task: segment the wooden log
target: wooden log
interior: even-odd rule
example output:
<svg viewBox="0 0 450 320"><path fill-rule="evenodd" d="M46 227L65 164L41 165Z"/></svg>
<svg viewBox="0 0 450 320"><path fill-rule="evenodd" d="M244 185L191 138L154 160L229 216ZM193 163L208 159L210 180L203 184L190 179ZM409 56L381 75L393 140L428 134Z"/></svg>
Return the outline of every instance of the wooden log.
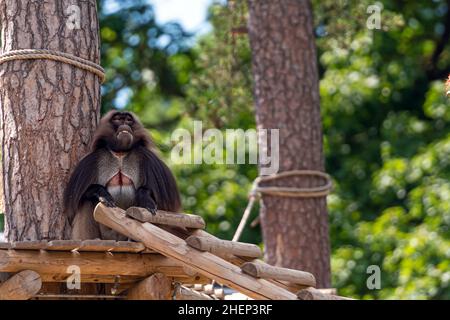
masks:
<svg viewBox="0 0 450 320"><path fill-rule="evenodd" d="M0 242L0 249L7 249L11 248L11 243L5 242Z"/></svg>
<svg viewBox="0 0 450 320"><path fill-rule="evenodd" d="M156 273L143 280L128 290L127 299L130 300L171 300L172 286L172 281L162 273Z"/></svg>
<svg viewBox="0 0 450 320"><path fill-rule="evenodd" d="M279 299L283 300L296 299L294 294L279 287L270 282L260 279L256 279L241 272L240 268L208 252L200 252L187 245L185 241L164 230L150 223L142 223L127 217L122 209L118 208L108 208L99 202L94 211L94 219L98 222L130 238L144 243L146 247L150 248L189 267L196 270L201 274L207 277L243 293L255 299Z"/></svg>
<svg viewBox="0 0 450 320"><path fill-rule="evenodd" d="M28 300L33 296L38 293L41 288L42 284L41 278L37 272L29 270L24 270L14 275L10 278L0 285L0 300Z"/></svg>
<svg viewBox="0 0 450 320"><path fill-rule="evenodd" d="M220 240L220 239L202 229L190 229L190 230L179 228L173 228L170 230L166 230L172 233L183 239L187 239L189 236L193 235L201 237L205 237L213 239ZM243 257L237 256L232 254L224 253L218 253L216 255L229 262L239 267L246 262L252 261L260 262L260 260L253 260L253 258ZM293 293L297 293L301 289L309 287L296 284L286 283L278 280L272 279L265 279L268 281L280 287Z"/></svg>
<svg viewBox="0 0 450 320"><path fill-rule="evenodd" d="M246 257L257 258L261 256L261 250L257 245L246 243L229 241L227 240L213 239L209 237L191 236L186 239L187 244L199 250L203 251L207 251L220 256L221 254L224 255L229 254Z"/></svg>
<svg viewBox="0 0 450 320"><path fill-rule="evenodd" d="M214 293L213 295L218 299L224 299L225 295L224 293L224 289L220 288L218 289L214 289Z"/></svg>
<svg viewBox="0 0 450 320"><path fill-rule="evenodd" d="M158 210L155 215L151 213L146 209L138 207L132 207L126 210L126 215L127 215L141 222L147 222L157 224L173 226L185 228L205 229L205 223L202 217L197 215L188 214L182 213L175 213Z"/></svg>
<svg viewBox="0 0 450 320"><path fill-rule="evenodd" d="M334 295L327 294L323 293L320 290L310 287L309 288L303 289L298 292L297 295L300 300L353 300L353 299L345 297Z"/></svg>
<svg viewBox="0 0 450 320"><path fill-rule="evenodd" d="M37 240L35 241L18 241L11 243L11 248L14 249L18 249L37 250L44 249L47 247L48 241L44 240Z"/></svg>
<svg viewBox="0 0 450 320"><path fill-rule="evenodd" d="M320 289L315 289L317 290L323 294L330 295L337 295L337 289L335 288L318 288Z"/></svg>
<svg viewBox="0 0 450 320"><path fill-rule="evenodd" d="M80 245L77 249L79 251L88 251L92 252L93 251L103 252L112 250L116 245L116 241L114 240L105 240L96 239L92 240L83 240Z"/></svg>
<svg viewBox="0 0 450 320"><path fill-rule="evenodd" d="M175 300L213 300L213 298L207 295L200 292L195 291L183 286L177 286L175 290Z"/></svg>
<svg viewBox="0 0 450 320"><path fill-rule="evenodd" d="M76 250L80 248L82 244L82 240L55 240L48 242L46 249L46 250L59 251L65 251Z"/></svg>
<svg viewBox="0 0 450 320"><path fill-rule="evenodd" d="M108 254L101 252L87 252L76 254L71 252L55 251L11 250L0 250L0 272L17 272L26 269L35 271L44 276L45 274L45 282L62 282L70 275L67 271L69 266L75 265L80 267L82 281L84 276L90 276L93 280L108 277L120 276L122 278L133 277L139 280L157 272L163 273L180 281L198 281L203 283L208 281L205 277L198 275L194 278L186 274L181 263L175 260L167 258L159 254L145 254L147 255L120 253ZM54 277L47 277L52 274Z"/></svg>
<svg viewBox="0 0 450 320"><path fill-rule="evenodd" d="M274 279L287 281L293 283L310 286L315 286L316 282L315 277L310 273L302 271L291 269L276 267L260 262L246 262L241 267L242 271L252 276L259 278L265 278Z"/></svg>
<svg viewBox="0 0 450 320"><path fill-rule="evenodd" d="M202 229L190 229L176 228L164 229L162 225L161 228L183 239L186 239L192 235L201 237L205 237L217 240L221 240L220 239ZM252 260L254 258L242 257L227 253L221 253L216 253L216 255L229 262L239 267L246 262L253 261L259 262L261 260ZM297 293L301 289L309 287L296 284L286 283L278 280L272 279L265 279L268 281L280 287L293 293Z"/></svg>
<svg viewBox="0 0 450 320"><path fill-rule="evenodd" d="M213 284L207 284L203 286L203 292L208 295L210 295L214 294L214 288Z"/></svg>
<svg viewBox="0 0 450 320"><path fill-rule="evenodd" d="M154 253L154 251L148 250L145 247L142 243L129 241L101 240L97 238L92 240L86 240L82 241L78 240L55 240L48 242L46 240L30 241L19 241L11 243L0 243L0 249L8 249L10 248L18 250L39 250L62 251L69 251L74 250L81 251L104 252L106 251L111 252L132 252L137 253L146 250L147 253Z"/></svg>
<svg viewBox="0 0 450 320"><path fill-rule="evenodd" d="M110 251L113 252L123 252L138 253L142 252L146 249L145 245L139 242L125 241L117 241L115 247ZM145 253L154 253L154 251L149 251L149 250Z"/></svg>
<svg viewBox="0 0 450 320"><path fill-rule="evenodd" d="M193 290L198 291L203 291L203 285L201 284L194 284L193 286Z"/></svg>

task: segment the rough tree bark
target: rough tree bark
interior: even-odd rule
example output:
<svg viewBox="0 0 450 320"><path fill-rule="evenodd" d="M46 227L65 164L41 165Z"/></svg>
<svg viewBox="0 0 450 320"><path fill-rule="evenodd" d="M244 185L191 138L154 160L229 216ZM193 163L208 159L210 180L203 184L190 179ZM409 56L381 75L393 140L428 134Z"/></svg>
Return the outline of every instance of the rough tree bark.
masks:
<svg viewBox="0 0 450 320"><path fill-rule="evenodd" d="M306 0L248 0L249 10L249 23L248 27L253 60L254 90L256 105L256 119L258 128L280 128L280 172L298 169L324 170L317 63L311 3ZM264 195L262 199L261 208L261 223L266 251L266 259L270 264L308 271L314 274L317 280L318 287L330 287L330 258L328 220L325 198L289 198ZM309 178L287 178L270 184L280 186L316 186L324 182Z"/></svg>
<svg viewBox="0 0 450 320"><path fill-rule="evenodd" d="M49 60L22 60L4 63L0 67L0 94L1 116L2 168L4 178L5 222L5 234L8 240L61 239L68 235L69 227L62 212L62 195L70 170L88 150L89 141L99 119L100 97L100 83L97 76L69 65ZM1 43L3 52L20 49L49 49L69 53L99 63L99 32L95 0L60 0L56 1L2 0L0 4ZM79 16L79 27L74 19Z"/></svg>

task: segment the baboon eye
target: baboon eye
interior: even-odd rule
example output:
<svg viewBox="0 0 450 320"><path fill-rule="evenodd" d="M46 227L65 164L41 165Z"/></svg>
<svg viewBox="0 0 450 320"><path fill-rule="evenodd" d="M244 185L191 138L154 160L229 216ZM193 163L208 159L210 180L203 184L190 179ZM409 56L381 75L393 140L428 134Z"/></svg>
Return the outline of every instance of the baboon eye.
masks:
<svg viewBox="0 0 450 320"><path fill-rule="evenodd" d="M125 123L130 126L132 126L134 123L134 121L132 117L128 115L127 115L125 119Z"/></svg>

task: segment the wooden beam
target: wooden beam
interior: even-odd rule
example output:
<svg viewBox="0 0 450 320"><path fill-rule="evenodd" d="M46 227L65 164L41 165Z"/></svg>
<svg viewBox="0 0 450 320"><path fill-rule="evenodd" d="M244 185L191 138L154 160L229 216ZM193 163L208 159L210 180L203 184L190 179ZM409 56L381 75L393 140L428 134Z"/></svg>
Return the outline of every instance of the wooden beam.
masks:
<svg viewBox="0 0 450 320"><path fill-rule="evenodd" d="M38 273L30 270L24 270L14 275L10 278L0 285L0 300L28 300L33 296L38 293L41 288L42 284L41 278Z"/></svg>
<svg viewBox="0 0 450 320"><path fill-rule="evenodd" d="M94 211L94 217L96 221L130 238L144 243L146 247L150 248L191 268L203 275L218 282L226 285L255 299L279 299L283 300L296 299L296 296L290 292L262 279L256 279L241 272L240 268L208 252L200 252L188 246L184 240L150 223L142 223L127 217L122 209L118 208L108 208L99 202Z"/></svg>
<svg viewBox="0 0 450 320"><path fill-rule="evenodd" d="M127 215L141 222L148 222L156 224L167 225L179 227L186 228L205 229L205 223L202 217L197 215L188 214L182 213L173 213L159 210L154 214L151 213L146 209L138 207L131 207L125 211Z"/></svg>
<svg viewBox="0 0 450 320"><path fill-rule="evenodd" d="M353 300L353 299L345 297L335 295L331 295L323 293L319 290L314 288L309 288L303 289L298 292L297 295L300 300Z"/></svg>
<svg viewBox="0 0 450 320"><path fill-rule="evenodd" d="M187 244L199 250L203 251L207 251L214 254L219 255L225 255L229 254L246 257L256 258L260 257L262 253L260 249L257 245L246 243L230 241L227 240L213 239L210 237L191 236L186 239Z"/></svg>
<svg viewBox="0 0 450 320"><path fill-rule="evenodd" d="M162 273L156 273L141 281L137 284L128 290L127 299L130 300L171 300L172 288L172 281Z"/></svg>
<svg viewBox="0 0 450 320"><path fill-rule="evenodd" d="M213 300L213 298L207 295L188 288L180 285L176 287L175 292L175 300Z"/></svg>
<svg viewBox="0 0 450 320"><path fill-rule="evenodd" d="M315 277L310 273L302 271L291 269L272 266L262 262L246 262L241 267L242 271L250 275L258 278L282 280L307 286L315 286L316 282Z"/></svg>
<svg viewBox="0 0 450 320"><path fill-rule="evenodd" d="M14 249L20 249L35 250L45 249L48 243L46 240L38 240L34 241L18 241L11 243L11 248Z"/></svg>
<svg viewBox="0 0 450 320"><path fill-rule="evenodd" d="M62 251L6 250L0 250L0 272L18 272L25 269L36 271L44 277L44 282L64 282L66 278L70 275L67 271L69 266L75 265L80 267L82 281L91 282L103 282L102 278L114 278L114 276L119 276L123 279L132 279L139 280L157 272L161 272L182 282L191 281L208 282L205 278L200 275L193 277L185 273L183 264L172 259L167 258L159 254L147 254L143 255L139 254L92 252L75 253ZM112 280L104 282L114 282Z"/></svg>
<svg viewBox="0 0 450 320"><path fill-rule="evenodd" d="M165 230L183 239L187 239L189 236L193 235L201 237L206 237L211 239L220 240L220 239L202 229L193 229L173 228L167 229L162 226L160 227ZM236 256L237 255L229 254L217 253L216 255L229 262L239 267L246 262L251 261L265 263L259 260L255 260L252 258ZM268 281L284 289L296 294L299 290L308 287L303 285L288 283L273 279L265 279Z"/></svg>
<svg viewBox="0 0 450 320"><path fill-rule="evenodd" d="M134 252L136 253L145 251L145 253L151 253L154 251L147 250L143 244L138 242L93 239L95 240L54 240L49 242L45 240L29 241L18 241L10 243L0 243L0 249L30 250L39 250L62 251L69 251L73 250L78 251L109 252Z"/></svg>

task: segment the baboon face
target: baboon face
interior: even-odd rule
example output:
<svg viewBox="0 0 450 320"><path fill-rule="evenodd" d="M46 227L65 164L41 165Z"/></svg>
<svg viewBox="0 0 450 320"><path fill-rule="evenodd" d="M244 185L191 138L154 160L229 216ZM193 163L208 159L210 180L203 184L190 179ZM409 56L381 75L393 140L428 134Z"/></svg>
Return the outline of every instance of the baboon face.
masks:
<svg viewBox="0 0 450 320"><path fill-rule="evenodd" d="M138 145L151 146L151 139L143 126L139 121L135 115L130 112L112 110L101 119L93 140L93 150L104 147L108 148L115 152L125 152L129 151Z"/></svg>
<svg viewBox="0 0 450 320"><path fill-rule="evenodd" d="M111 118L110 123L115 133L113 141L112 140L113 144L108 147L116 151L126 151L130 149L133 145L135 139L134 134L134 129L136 122L132 114L125 112L116 112Z"/></svg>

